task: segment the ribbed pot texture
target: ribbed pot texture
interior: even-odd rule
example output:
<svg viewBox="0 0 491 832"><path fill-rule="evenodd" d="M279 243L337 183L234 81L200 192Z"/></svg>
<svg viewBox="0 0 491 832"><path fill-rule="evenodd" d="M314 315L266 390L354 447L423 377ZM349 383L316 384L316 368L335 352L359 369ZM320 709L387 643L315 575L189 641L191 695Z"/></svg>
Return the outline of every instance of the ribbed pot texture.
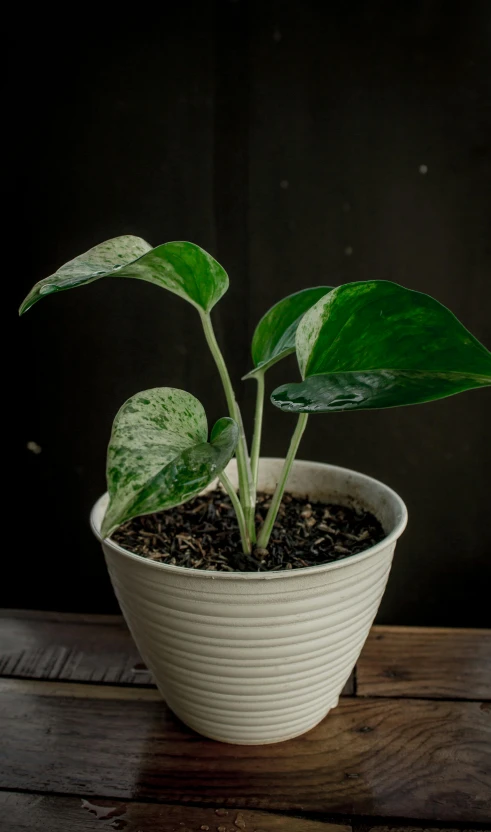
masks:
<svg viewBox="0 0 491 832"><path fill-rule="evenodd" d="M299 735L316 726L338 702L339 696L360 654L383 595L397 539L404 530L407 520L406 506L394 491L376 480L353 471L321 463L295 461L286 490L309 500L359 506L374 512L387 535L383 541L360 554L322 566L268 573L217 573L160 564L129 552L109 540L102 541L107 566L121 609L138 648L167 704L184 723L207 737L234 744L264 744L282 741ZM281 459L261 459L258 489L272 493L283 464ZM94 506L91 519L97 537L108 498L106 494ZM237 482L236 464L233 460L226 469L233 483Z"/></svg>

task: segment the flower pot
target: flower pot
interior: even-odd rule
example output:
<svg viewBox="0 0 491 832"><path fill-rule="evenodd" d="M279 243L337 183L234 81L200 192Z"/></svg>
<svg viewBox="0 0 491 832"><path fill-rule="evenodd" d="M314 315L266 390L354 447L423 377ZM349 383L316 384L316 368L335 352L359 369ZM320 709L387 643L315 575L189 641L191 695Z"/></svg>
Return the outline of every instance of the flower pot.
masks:
<svg viewBox="0 0 491 832"><path fill-rule="evenodd" d="M317 725L338 702L339 696L359 656L380 603L389 574L395 545L407 522L407 509L398 495L384 484L354 471L320 463L295 460L286 490L298 497L362 507L371 511L380 521L386 533L384 540L363 552L339 561L303 569L250 573L193 570L152 561L129 552L110 540L102 541L107 566L121 609L139 650L167 704L184 723L205 736L228 743L245 744L275 743L300 735ZM281 459L261 459L259 471L259 490L273 492L283 464ZM90 519L97 537L108 498L104 495L95 505ZM237 483L236 464L233 460L226 469L231 481Z"/></svg>

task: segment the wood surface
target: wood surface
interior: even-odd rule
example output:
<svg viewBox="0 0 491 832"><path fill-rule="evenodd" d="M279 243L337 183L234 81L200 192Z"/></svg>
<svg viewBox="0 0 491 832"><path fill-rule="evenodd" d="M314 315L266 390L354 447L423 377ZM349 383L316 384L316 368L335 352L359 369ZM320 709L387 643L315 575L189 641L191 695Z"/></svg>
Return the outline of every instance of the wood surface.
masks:
<svg viewBox="0 0 491 832"><path fill-rule="evenodd" d="M11 832L104 832L104 829L132 832L212 832L222 829L226 832L351 832L351 825L317 821L257 811L171 805L96 799L90 801L79 798L0 792L0 816L7 818Z"/></svg>
<svg viewBox="0 0 491 832"><path fill-rule="evenodd" d="M357 667L357 693L362 696L417 697L460 699L491 699L491 630L402 627L391 627L377 626L372 629Z"/></svg>
<svg viewBox="0 0 491 832"><path fill-rule="evenodd" d="M208 741L183 725L167 708L146 671L134 672L140 661L121 617L13 611L0 611L0 820L11 818L9 829L60 830L124 829L145 832L222 827L237 830L236 815L251 831L320 832L332 821L353 832L396 830L401 819L421 827L486 824L491 816L491 724L489 631L374 627L356 668L357 687L322 723L303 737L272 746L240 747ZM115 811L99 819L89 806ZM229 811L223 824L215 812L218 808Z"/></svg>
<svg viewBox="0 0 491 832"><path fill-rule="evenodd" d="M40 613L24 615L9 611L0 612L0 675L34 679L119 684L153 685L153 680L140 657L129 632L121 616L86 616L79 614Z"/></svg>
<svg viewBox="0 0 491 832"><path fill-rule="evenodd" d="M250 808L463 821L471 817L484 823L491 815L491 715L489 709L472 702L354 698L346 697L321 724L304 736L276 746L238 747L208 741L184 726L165 706L154 690L6 679L0 682L0 733L6 753L0 764L0 781L6 789L73 794L173 802L225 803L236 808Z"/></svg>

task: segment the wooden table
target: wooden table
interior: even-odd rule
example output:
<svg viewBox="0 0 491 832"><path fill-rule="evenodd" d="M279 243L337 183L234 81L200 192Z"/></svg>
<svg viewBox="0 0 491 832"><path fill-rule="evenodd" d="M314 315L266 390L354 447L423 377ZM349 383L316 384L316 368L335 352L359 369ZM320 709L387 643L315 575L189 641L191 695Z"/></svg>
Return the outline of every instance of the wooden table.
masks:
<svg viewBox="0 0 491 832"><path fill-rule="evenodd" d="M120 617L70 615L4 611L0 618L0 829L57 832L120 830L127 832L270 832L347 832L434 828L484 828L491 818L491 631L375 626L339 706L320 725L302 737L273 746L235 747L202 738L181 724L161 701Z"/></svg>

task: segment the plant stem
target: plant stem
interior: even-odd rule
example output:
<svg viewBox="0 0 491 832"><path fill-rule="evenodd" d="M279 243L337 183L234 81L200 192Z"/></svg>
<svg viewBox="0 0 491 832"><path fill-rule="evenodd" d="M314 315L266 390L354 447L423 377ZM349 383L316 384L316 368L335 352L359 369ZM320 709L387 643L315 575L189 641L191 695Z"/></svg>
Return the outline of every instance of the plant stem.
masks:
<svg viewBox="0 0 491 832"><path fill-rule="evenodd" d="M255 495L245 434L240 410L236 401L230 377L222 354L215 335L210 315L200 311L200 315L206 339L219 373L224 390L230 415L236 422L239 428L239 439L236 451L239 482L239 489L240 501L243 507L248 529L254 523Z"/></svg>
<svg viewBox="0 0 491 832"><path fill-rule="evenodd" d="M266 517L258 538L258 547L266 549L277 515L290 471L304 431L308 420L308 414L300 413L298 419L297 424L293 434L288 452L283 468Z"/></svg>
<svg viewBox="0 0 491 832"><path fill-rule="evenodd" d="M245 517L243 509L235 489L224 470L219 476L220 483L221 482L230 498L237 516L243 550L247 554L251 554L251 545Z"/></svg>
<svg viewBox="0 0 491 832"><path fill-rule="evenodd" d="M249 536L252 543L256 542L255 514L256 498L256 492L253 481L244 428L242 417L239 407L236 402L236 420L239 426L240 437L243 437L246 472L246 479L249 498L249 502L244 507L244 512L248 529ZM239 483L240 493L242 493L240 482L241 471L240 466L240 449L238 446L237 451L237 461L239 477Z"/></svg>
<svg viewBox="0 0 491 832"><path fill-rule="evenodd" d="M257 383L257 389L255 415L254 431L251 452L251 466L252 476L255 492L257 491L258 468L261 442L265 384L264 372L258 372L255 376Z"/></svg>

